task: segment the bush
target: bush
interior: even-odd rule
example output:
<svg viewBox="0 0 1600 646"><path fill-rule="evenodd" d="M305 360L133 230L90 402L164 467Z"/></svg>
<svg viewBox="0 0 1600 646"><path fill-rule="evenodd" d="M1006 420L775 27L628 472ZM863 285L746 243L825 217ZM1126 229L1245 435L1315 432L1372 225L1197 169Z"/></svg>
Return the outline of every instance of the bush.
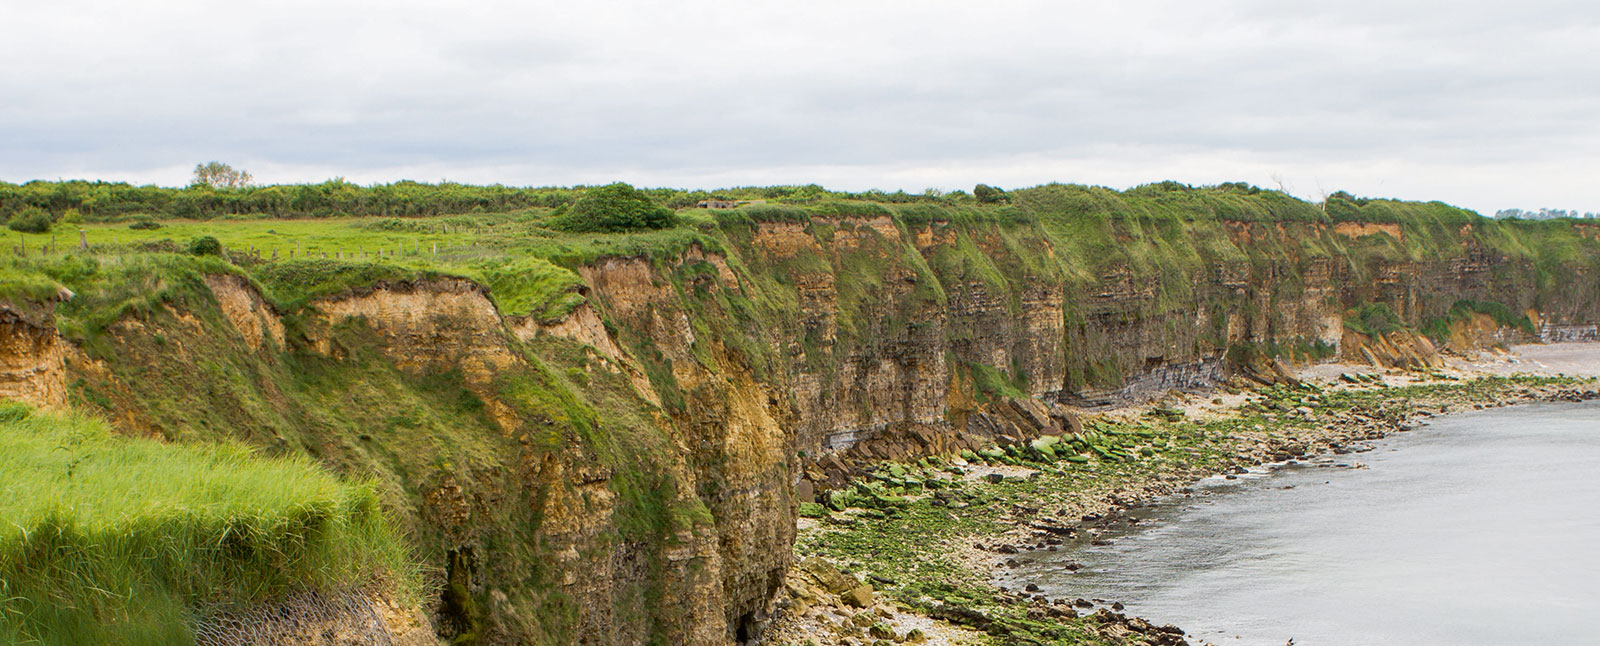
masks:
<svg viewBox="0 0 1600 646"><path fill-rule="evenodd" d="M222 251L222 245L215 237L209 236L202 236L191 241L187 248L187 252L192 255L201 256L220 256Z"/></svg>
<svg viewBox="0 0 1600 646"><path fill-rule="evenodd" d="M1344 322L1344 326L1369 337L1380 337L1405 327L1404 323L1397 314L1384 303L1365 303L1346 312Z"/></svg>
<svg viewBox="0 0 1600 646"><path fill-rule="evenodd" d="M619 182L589 190L576 200L569 209L555 220L554 224L563 230L579 232L620 232L644 229L660 229L673 226L676 222L676 215L669 209L657 205L644 193L625 183Z"/></svg>
<svg viewBox="0 0 1600 646"><path fill-rule="evenodd" d="M6 224L10 230L26 233L45 233L49 231L53 223L48 213L37 207L28 207L13 214Z"/></svg>
<svg viewBox="0 0 1600 646"><path fill-rule="evenodd" d="M1000 203L1009 201L1009 196L1003 190L980 183L974 187L973 195L979 203Z"/></svg>
<svg viewBox="0 0 1600 646"><path fill-rule="evenodd" d="M162 228L163 225L151 218L142 218L129 225L129 228L133 230L154 230Z"/></svg>

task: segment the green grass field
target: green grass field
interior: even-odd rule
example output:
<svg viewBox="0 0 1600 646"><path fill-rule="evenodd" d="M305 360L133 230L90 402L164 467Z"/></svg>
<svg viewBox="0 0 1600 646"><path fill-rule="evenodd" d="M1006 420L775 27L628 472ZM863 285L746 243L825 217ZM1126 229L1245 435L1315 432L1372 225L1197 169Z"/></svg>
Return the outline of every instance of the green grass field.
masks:
<svg viewBox="0 0 1600 646"><path fill-rule="evenodd" d="M89 417L40 413L16 403L0 405L0 580L0 644L183 644L191 642L194 613L215 603L251 603L299 590L346 590L378 585L417 601L419 586L404 544L383 520L372 485L344 482L305 458L267 459L238 446L222 444L178 445L111 435L103 421Z"/></svg>

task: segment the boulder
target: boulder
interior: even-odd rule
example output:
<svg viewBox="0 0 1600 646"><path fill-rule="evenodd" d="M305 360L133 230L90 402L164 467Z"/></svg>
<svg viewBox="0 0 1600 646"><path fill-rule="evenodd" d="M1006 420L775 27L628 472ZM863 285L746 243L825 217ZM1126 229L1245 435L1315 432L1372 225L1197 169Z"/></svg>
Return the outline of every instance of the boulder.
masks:
<svg viewBox="0 0 1600 646"><path fill-rule="evenodd" d="M809 478L802 478L796 486L795 494L798 501L803 502L815 502L815 486Z"/></svg>
<svg viewBox="0 0 1600 646"><path fill-rule="evenodd" d="M1007 400L1008 406L1023 420L1035 429L1048 429L1053 427L1050 411L1039 401L1031 398L1024 399L1012 398Z"/></svg>
<svg viewBox="0 0 1600 646"><path fill-rule="evenodd" d="M799 570L819 587L831 594L843 594L862 585L860 581L854 577L841 572L825 560L817 558L803 560L799 565Z"/></svg>
<svg viewBox="0 0 1600 646"><path fill-rule="evenodd" d="M841 595L841 599L847 604L853 607L862 608L870 607L874 599L874 588L869 584L862 584Z"/></svg>

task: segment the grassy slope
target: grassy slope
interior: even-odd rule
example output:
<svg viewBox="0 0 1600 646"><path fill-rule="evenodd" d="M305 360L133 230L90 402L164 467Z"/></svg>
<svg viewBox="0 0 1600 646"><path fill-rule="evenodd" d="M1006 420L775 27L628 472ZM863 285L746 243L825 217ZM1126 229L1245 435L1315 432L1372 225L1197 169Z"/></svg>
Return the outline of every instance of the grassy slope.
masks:
<svg viewBox="0 0 1600 646"><path fill-rule="evenodd" d="M530 362L530 370L500 374L496 396L515 410L525 426L508 435L487 417L484 403L455 371L426 374L400 369L384 353L374 333L358 321L333 330L338 359L307 350L301 337L307 299L384 279L430 276L434 272L374 263L315 261L236 267L213 258L108 249L81 257L7 258L10 270L71 288L79 296L55 309L56 326L105 369L82 374L70 387L74 405L138 421L138 428L181 443L233 440L264 448L271 455L310 456L344 474L374 479L383 508L406 534L429 570L444 573L448 551L464 543L476 544L490 583L514 593L506 608L515 609L524 636L537 639L570 632L578 610L552 588L554 555L542 535L537 509L546 494L530 469L549 454L606 466L619 496L614 526L590 547L600 550L621 542L656 545L680 530L702 531L710 521L696 499L678 497L677 484L666 472L673 452L667 432L621 374L595 363L575 342L546 337L526 345L507 341ZM255 352L231 329L202 278L210 273L244 273L256 279L286 315L292 347ZM473 514L464 528L434 514L425 497L447 484L459 486ZM670 595L646 582L623 582L615 599L617 615L649 617L649 595ZM466 632L485 617L464 617ZM482 506L485 495L499 502ZM137 325L113 325L129 318Z"/></svg>
<svg viewBox="0 0 1600 646"><path fill-rule="evenodd" d="M112 436L104 423L90 417L34 413L19 404L0 405L0 525L0 643L93 644L183 644L192 641L189 621L194 607L214 603L247 603L297 589L343 590L379 585L413 603L419 591L406 546L382 517L374 485L342 481L304 457L265 459L236 444L182 445Z"/></svg>

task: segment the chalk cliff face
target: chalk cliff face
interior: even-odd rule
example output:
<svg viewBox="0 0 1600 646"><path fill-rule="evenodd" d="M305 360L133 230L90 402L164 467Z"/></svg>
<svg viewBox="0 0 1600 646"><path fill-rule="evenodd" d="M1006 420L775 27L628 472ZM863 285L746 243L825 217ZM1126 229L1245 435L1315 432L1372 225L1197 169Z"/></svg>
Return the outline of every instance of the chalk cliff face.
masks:
<svg viewBox="0 0 1600 646"><path fill-rule="evenodd" d="M0 398L28 402L45 409L64 409L67 403L65 376L65 344L58 336L49 321L36 322L21 314L8 308L0 308Z"/></svg>
<svg viewBox="0 0 1600 646"><path fill-rule="evenodd" d="M1585 330L1600 320L1600 276L1589 261L1514 255L1474 228L1424 231L1383 223L1084 220L1063 224L1025 218L960 221L871 213L798 218L736 219L700 225L700 240L687 248L576 264L587 301L555 321L503 316L483 286L453 278L382 282L279 313L245 278L213 275L194 287L206 295L111 327L107 342L77 350L42 324L0 317L0 385L6 397L101 408L124 429L181 440L224 436L282 453L306 453L345 473L374 477L440 585L430 610L440 637L469 643L720 644L747 641L760 633L792 559L795 504L865 464L1072 430L1076 408L1215 383L1242 357L1327 356L1353 339L1376 359L1424 353L1393 338L1352 337L1344 324L1347 309L1380 302L1413 326L1444 317L1463 300L1498 303L1550 330ZM1492 317L1476 314L1448 322L1456 349L1524 338ZM1398 251L1423 234L1436 258Z"/></svg>

